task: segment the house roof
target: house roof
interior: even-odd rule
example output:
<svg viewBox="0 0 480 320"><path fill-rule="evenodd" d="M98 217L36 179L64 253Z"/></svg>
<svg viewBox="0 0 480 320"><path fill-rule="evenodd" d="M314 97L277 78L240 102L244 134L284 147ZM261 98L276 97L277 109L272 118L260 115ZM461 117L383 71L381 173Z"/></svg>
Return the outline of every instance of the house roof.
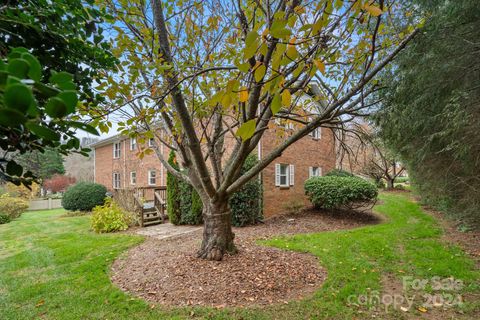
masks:
<svg viewBox="0 0 480 320"><path fill-rule="evenodd" d="M121 134L117 134L115 135L98 141L89 145L89 147L94 148L94 149L99 147L107 145L122 139L126 138L127 137Z"/></svg>

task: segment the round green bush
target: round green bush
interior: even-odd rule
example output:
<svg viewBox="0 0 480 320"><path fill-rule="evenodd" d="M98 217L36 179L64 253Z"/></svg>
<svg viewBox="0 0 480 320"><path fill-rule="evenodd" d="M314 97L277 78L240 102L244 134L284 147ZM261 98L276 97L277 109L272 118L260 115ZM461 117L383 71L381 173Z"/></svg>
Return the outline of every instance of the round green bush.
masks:
<svg viewBox="0 0 480 320"><path fill-rule="evenodd" d="M351 173L347 171L340 169L334 169L330 171L324 176L332 176L349 177L353 177L355 176Z"/></svg>
<svg viewBox="0 0 480 320"><path fill-rule="evenodd" d="M0 224L5 224L10 222L11 220L11 219L8 215L4 214L0 214Z"/></svg>
<svg viewBox="0 0 480 320"><path fill-rule="evenodd" d="M309 178L305 183L305 192L314 206L317 208L328 209L338 209L359 207L375 203L378 194L377 187L373 184L367 181L357 177L326 176Z"/></svg>
<svg viewBox="0 0 480 320"><path fill-rule="evenodd" d="M94 183L84 182L80 182L68 188L65 193L62 199L62 206L67 210L91 211L95 206L102 205L104 204L107 191L106 187L102 185Z"/></svg>

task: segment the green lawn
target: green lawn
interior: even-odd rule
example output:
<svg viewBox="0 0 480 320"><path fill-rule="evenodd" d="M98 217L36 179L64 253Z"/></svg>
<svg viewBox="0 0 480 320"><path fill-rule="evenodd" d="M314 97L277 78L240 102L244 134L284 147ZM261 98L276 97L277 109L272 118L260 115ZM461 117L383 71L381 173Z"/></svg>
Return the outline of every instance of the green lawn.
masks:
<svg viewBox="0 0 480 320"><path fill-rule="evenodd" d="M381 194L383 204L375 207L376 211L386 216L387 221L380 225L369 226L353 230L304 235L270 240L266 244L286 249L309 252L317 256L328 272L327 280L314 296L303 301L263 308L217 310L209 308L195 308L167 309L160 306L150 306L141 300L130 297L112 285L108 276L109 266L120 253L142 241L141 237L122 235L98 235L89 231L89 217L62 217L62 210L30 212L23 214L21 218L6 225L0 225L0 319L31 319L39 317L47 319L158 319L199 317L213 319L233 318L254 319L304 319L308 318L325 319L361 319L368 310L364 307L347 306L349 295L365 294L371 290L381 290L381 276L389 273L400 281L403 276L418 278L445 277L452 276L466 282L461 294L478 294L480 273L475 270L474 263L457 247L443 245L439 239L441 232L434 220L423 212L417 204L411 202L406 195L392 194ZM480 304L465 304L461 309L467 317L475 318L474 314L480 310ZM390 316L400 319L404 316L400 311Z"/></svg>

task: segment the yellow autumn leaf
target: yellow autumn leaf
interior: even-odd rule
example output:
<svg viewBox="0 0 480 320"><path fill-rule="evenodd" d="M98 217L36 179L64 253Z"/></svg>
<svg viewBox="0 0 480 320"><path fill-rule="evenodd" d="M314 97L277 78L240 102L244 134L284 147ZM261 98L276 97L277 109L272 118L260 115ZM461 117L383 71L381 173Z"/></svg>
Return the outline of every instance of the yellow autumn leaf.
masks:
<svg viewBox="0 0 480 320"><path fill-rule="evenodd" d="M287 48L286 53L288 57L292 60L295 60L298 56L298 52L295 46L296 45L288 45Z"/></svg>
<svg viewBox="0 0 480 320"><path fill-rule="evenodd" d="M424 307L420 306L419 308L418 306L418 310L423 313L426 313L428 310Z"/></svg>
<svg viewBox="0 0 480 320"><path fill-rule="evenodd" d="M291 92L290 94L289 90L284 90L281 95L282 100L282 104L285 106L290 106L291 102Z"/></svg>
<svg viewBox="0 0 480 320"><path fill-rule="evenodd" d="M226 107L230 106L230 105L232 101L232 100L231 96L227 93L225 94L223 95L225 96L223 96L221 101L223 106Z"/></svg>
<svg viewBox="0 0 480 320"><path fill-rule="evenodd" d="M319 70L322 74L325 74L325 65L321 60L317 59L316 59L312 61L314 62L314 63Z"/></svg>
<svg viewBox="0 0 480 320"><path fill-rule="evenodd" d="M240 92L239 93L239 101L242 102L246 102L248 99L248 92L246 88L242 88Z"/></svg>
<svg viewBox="0 0 480 320"><path fill-rule="evenodd" d="M382 14L384 12L381 9L376 6L372 5L365 4L365 10L371 14L371 15L376 17Z"/></svg>
<svg viewBox="0 0 480 320"><path fill-rule="evenodd" d="M259 82L262 80L266 72L266 68L264 64L262 64L258 66L258 67L255 71L254 76L256 81Z"/></svg>

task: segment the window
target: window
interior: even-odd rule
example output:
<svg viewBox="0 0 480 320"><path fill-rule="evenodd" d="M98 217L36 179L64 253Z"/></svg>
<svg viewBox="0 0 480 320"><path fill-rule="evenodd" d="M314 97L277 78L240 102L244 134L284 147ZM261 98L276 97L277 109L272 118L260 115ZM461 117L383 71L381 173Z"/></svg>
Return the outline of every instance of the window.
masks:
<svg viewBox="0 0 480 320"><path fill-rule="evenodd" d="M130 183L131 185L135 185L136 183L136 173L137 172L134 171L130 172Z"/></svg>
<svg viewBox="0 0 480 320"><path fill-rule="evenodd" d="M136 150L137 146L137 142L136 137L132 137L131 139L130 137L130 150Z"/></svg>
<svg viewBox="0 0 480 320"><path fill-rule="evenodd" d="M148 184L151 185L156 185L156 171L154 170L149 170L148 173Z"/></svg>
<svg viewBox="0 0 480 320"><path fill-rule="evenodd" d="M309 167L309 178L314 177L321 176L322 174L322 168L320 167Z"/></svg>
<svg viewBox="0 0 480 320"><path fill-rule="evenodd" d="M317 127L319 128L316 128L312 131L308 134L312 137L312 138L316 140L321 138L321 127ZM308 119L308 122L311 122L313 120L310 116Z"/></svg>
<svg viewBox="0 0 480 320"><path fill-rule="evenodd" d="M121 186L120 173L115 173L117 172L113 173L113 188L116 189L120 189Z"/></svg>
<svg viewBox="0 0 480 320"><path fill-rule="evenodd" d="M120 158L121 150L121 142L118 142L113 144L113 158Z"/></svg>
<svg viewBox="0 0 480 320"><path fill-rule="evenodd" d="M155 146L154 145L154 138L150 138L148 142L148 146L151 147Z"/></svg>
<svg viewBox="0 0 480 320"><path fill-rule="evenodd" d="M280 127L284 129L285 130L293 130L295 129L294 124L292 121L284 120L285 119L276 118L274 121L275 124Z"/></svg>
<svg viewBox="0 0 480 320"><path fill-rule="evenodd" d="M294 184L294 166L291 164L276 164L275 167L275 184L276 186L285 187L293 186Z"/></svg>
<svg viewBox="0 0 480 320"><path fill-rule="evenodd" d="M321 128L319 127L317 128L315 128L310 134L313 138L314 139L320 139L321 137Z"/></svg>

